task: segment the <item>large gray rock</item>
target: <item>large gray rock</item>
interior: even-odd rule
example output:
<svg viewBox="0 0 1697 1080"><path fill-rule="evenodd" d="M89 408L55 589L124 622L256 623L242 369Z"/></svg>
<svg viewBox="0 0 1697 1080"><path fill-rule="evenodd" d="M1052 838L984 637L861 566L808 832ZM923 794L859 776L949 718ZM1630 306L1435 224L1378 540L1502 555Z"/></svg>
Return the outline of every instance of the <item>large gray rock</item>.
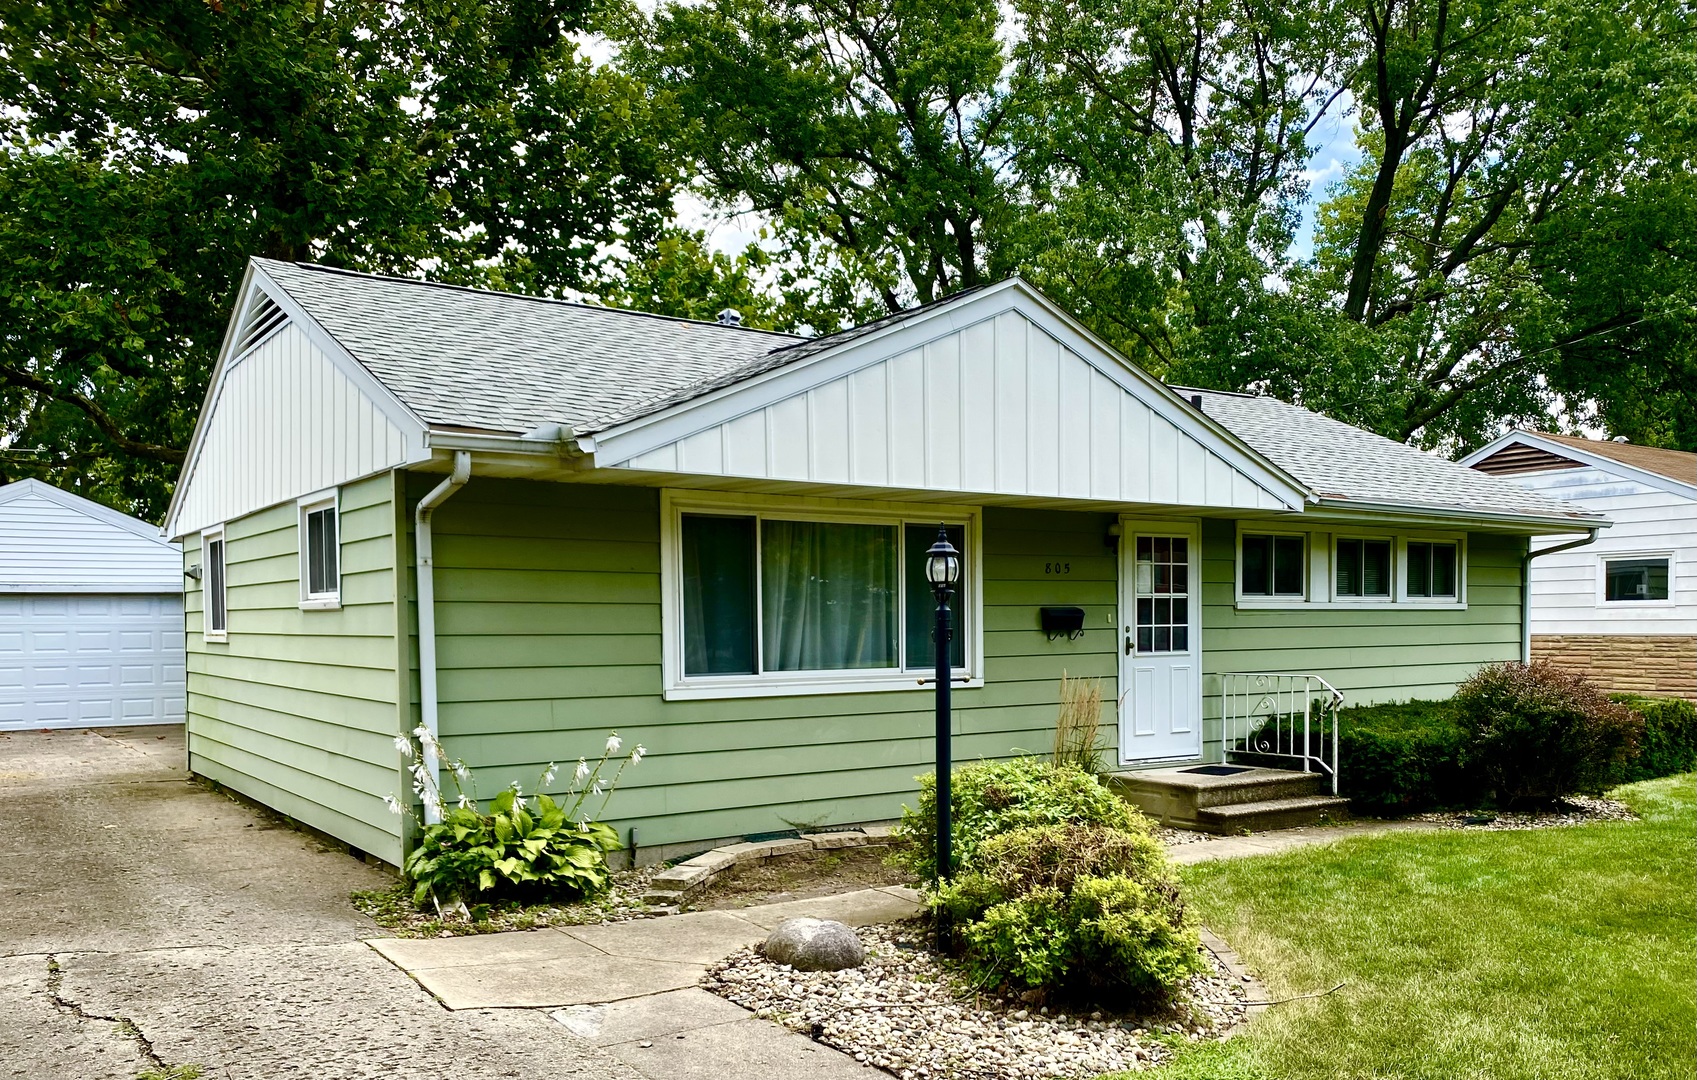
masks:
<svg viewBox="0 0 1697 1080"><path fill-rule="evenodd" d="M798 917L784 920L773 929L761 947L766 959L804 971L833 971L862 966L865 960L864 947L853 930L841 922L811 917Z"/></svg>

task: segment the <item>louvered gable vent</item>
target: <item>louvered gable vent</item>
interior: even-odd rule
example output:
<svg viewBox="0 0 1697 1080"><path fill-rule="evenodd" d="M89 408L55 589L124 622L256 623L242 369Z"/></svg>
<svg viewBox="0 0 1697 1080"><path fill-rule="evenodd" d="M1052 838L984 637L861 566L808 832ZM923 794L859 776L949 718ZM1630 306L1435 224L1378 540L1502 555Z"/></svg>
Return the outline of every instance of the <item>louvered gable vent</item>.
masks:
<svg viewBox="0 0 1697 1080"><path fill-rule="evenodd" d="M289 321L289 316L271 297L263 292L258 292L246 316L231 353L233 360L239 360L269 338Z"/></svg>

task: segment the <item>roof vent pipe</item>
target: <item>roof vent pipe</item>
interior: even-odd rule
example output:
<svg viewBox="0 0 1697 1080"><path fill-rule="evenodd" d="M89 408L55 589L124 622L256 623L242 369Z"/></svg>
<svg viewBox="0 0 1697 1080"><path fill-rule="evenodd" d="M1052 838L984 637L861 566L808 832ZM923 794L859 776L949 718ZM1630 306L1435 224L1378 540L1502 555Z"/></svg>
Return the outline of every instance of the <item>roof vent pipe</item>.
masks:
<svg viewBox="0 0 1697 1080"><path fill-rule="evenodd" d="M421 762L440 792L440 762L434 749L439 733L436 642L435 638L432 517L434 510L467 483L471 473L471 455L469 451L459 450L454 452L451 474L422 498L415 511L416 586L419 653L421 724L432 737L422 745ZM427 801L423 808L425 825L434 824L441 820L439 805Z"/></svg>
<svg viewBox="0 0 1697 1080"><path fill-rule="evenodd" d="M727 307L717 313L716 320L719 325L728 326L740 326L743 318L737 309Z"/></svg>
<svg viewBox="0 0 1697 1080"><path fill-rule="evenodd" d="M1199 411L1203 411L1203 400L1201 394L1192 394L1190 400L1193 407Z"/></svg>

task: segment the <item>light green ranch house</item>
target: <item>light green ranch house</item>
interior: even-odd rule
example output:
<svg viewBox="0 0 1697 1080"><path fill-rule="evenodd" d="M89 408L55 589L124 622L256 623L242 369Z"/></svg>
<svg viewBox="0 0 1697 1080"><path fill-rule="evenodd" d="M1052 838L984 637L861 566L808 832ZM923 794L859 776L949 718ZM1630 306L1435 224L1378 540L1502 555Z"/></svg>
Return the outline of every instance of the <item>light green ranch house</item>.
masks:
<svg viewBox="0 0 1697 1080"><path fill-rule="evenodd" d="M743 835L892 818L933 756L931 610L919 558L944 524L966 555L953 695L956 761L1049 749L1063 672L1102 680L1108 763L1123 771L1221 761L1231 751L1283 749L1323 776L1331 750L1265 743L1267 701L1296 716L1330 686L1352 703L1446 695L1479 664L1522 655L1524 570L1531 536L1583 532L1605 523L1556 500L1270 398L1172 388L1139 371L1028 284L1013 278L833 336L807 339L743 328L732 311L713 324L256 259L250 265L166 527L183 545L187 576L188 745L192 770L392 863L403 858L410 825L384 803L411 790L395 736L424 723L468 765L484 797L555 762L597 757L610 730L651 752L615 795L608 817L637 836L642 862ZM1082 629L1064 632L1064 611L1082 609Z"/></svg>

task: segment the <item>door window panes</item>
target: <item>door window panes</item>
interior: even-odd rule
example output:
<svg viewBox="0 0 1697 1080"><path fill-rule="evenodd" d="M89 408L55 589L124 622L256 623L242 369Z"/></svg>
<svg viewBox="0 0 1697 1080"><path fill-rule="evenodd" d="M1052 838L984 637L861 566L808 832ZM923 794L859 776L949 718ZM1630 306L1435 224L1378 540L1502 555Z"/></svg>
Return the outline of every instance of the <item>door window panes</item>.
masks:
<svg viewBox="0 0 1697 1080"><path fill-rule="evenodd" d="M1188 537L1137 536L1135 544L1135 624L1133 629L1136 650L1140 653L1189 652L1190 579Z"/></svg>
<svg viewBox="0 0 1697 1080"><path fill-rule="evenodd" d="M1610 559L1605 562L1605 600L1611 602L1664 601L1669 599L1669 560L1665 558L1635 558L1631 559Z"/></svg>

